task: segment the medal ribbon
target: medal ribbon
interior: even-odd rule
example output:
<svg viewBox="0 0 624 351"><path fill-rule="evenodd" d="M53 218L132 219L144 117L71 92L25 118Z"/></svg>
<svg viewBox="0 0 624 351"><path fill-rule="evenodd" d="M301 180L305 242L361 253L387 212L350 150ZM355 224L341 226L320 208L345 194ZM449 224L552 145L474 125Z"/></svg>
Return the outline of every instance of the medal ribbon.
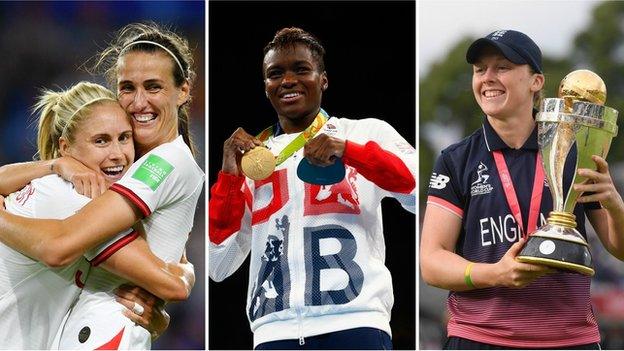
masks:
<svg viewBox="0 0 624 351"><path fill-rule="evenodd" d="M304 130L276 156L276 166L278 166L304 146L307 141L313 138L329 118L328 114L321 108L311 125ZM273 133L273 126L270 126L257 135L256 137L264 143Z"/></svg>
<svg viewBox="0 0 624 351"><path fill-rule="evenodd" d="M527 228L524 227L519 203L510 173L503 155L500 150L495 150L493 154L496 165L509 207L516 221L519 225L522 235L526 236L535 231L537 227L537 223L539 215L544 183L544 172L539 151L536 157L535 172L528 219L528 224Z"/></svg>

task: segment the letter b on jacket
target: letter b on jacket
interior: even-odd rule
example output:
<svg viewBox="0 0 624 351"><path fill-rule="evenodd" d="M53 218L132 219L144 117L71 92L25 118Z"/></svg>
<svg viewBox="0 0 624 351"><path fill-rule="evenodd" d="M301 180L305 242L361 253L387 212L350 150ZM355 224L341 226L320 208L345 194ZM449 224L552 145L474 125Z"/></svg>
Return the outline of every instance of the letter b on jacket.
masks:
<svg viewBox="0 0 624 351"><path fill-rule="evenodd" d="M359 265L353 260L357 251L356 241L352 234L345 228L337 225L328 225L324 226L304 228L305 248L305 263L307 276L305 294L305 305L321 305L346 304L359 295L363 284L363 273Z"/></svg>

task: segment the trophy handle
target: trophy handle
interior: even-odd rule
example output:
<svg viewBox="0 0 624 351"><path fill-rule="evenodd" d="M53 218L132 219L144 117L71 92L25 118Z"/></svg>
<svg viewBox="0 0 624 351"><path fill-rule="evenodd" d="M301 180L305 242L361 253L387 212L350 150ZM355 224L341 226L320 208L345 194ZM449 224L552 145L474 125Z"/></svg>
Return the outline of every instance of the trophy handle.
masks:
<svg viewBox="0 0 624 351"><path fill-rule="evenodd" d="M577 168L597 169L595 163L592 159L592 155L597 155L605 158L609 150L612 138L617 135L618 129L616 124L618 111L608 107L580 101L569 101L565 99L550 99L543 100L542 107L542 112L538 113L536 120L538 124L538 143L553 200L553 211L572 213L576 203L581 193L574 190L574 185L585 182L588 178L580 176L576 173ZM573 144L576 144L577 152L575 163L575 171L569 188L564 194L563 174L564 165Z"/></svg>
<svg viewBox="0 0 624 351"><path fill-rule="evenodd" d="M605 158L609 150L613 136L613 134L603 129L586 126L582 126L577 130L576 135L577 156L575 169L584 168L596 170L596 164L592 159L592 155L596 155ZM574 190L574 185L584 183L588 178L579 175L575 172L571 186L565 201L564 211L572 213L576 203L582 193Z"/></svg>

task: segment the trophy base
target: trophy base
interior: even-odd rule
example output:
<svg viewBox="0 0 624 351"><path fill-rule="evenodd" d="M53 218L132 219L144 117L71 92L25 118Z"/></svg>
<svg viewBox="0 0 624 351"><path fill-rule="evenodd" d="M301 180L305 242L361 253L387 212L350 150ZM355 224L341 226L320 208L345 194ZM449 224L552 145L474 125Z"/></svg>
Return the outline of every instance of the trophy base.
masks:
<svg viewBox="0 0 624 351"><path fill-rule="evenodd" d="M516 258L520 262L544 265L555 268L574 272L589 276L593 276L595 272L592 266L592 260L588 245L579 243L577 240L571 240L551 235L541 235L539 232L530 236L525 246Z"/></svg>

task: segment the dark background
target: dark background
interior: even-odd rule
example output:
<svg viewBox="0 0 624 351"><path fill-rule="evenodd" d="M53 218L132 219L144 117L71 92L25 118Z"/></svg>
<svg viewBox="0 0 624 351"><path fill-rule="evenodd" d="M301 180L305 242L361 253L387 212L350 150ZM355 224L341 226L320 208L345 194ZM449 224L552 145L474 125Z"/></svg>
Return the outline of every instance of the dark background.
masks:
<svg viewBox="0 0 624 351"><path fill-rule="evenodd" d="M113 33L129 23L150 20L174 29L188 40L193 51L197 73L197 78L192 91L193 99L190 116L191 131L198 147L197 163L203 168L205 164L205 33L205 3L198 1L124 2L0 2L0 13L0 101L0 165L31 160L36 151L37 118L30 113L41 88L66 89L83 79L105 85L104 77L88 75L80 66L105 46L112 38ZM167 310L171 316L170 328L153 344L153 349L205 349L205 285L206 281L205 264L205 202L203 194L199 200L193 228L187 246L187 257L195 265L196 283L188 301L168 305Z"/></svg>
<svg viewBox="0 0 624 351"><path fill-rule="evenodd" d="M330 86L324 94L322 107L332 116L358 119L372 117L385 120L404 136L410 144L415 145L415 2L232 2L210 1L208 5L209 29L209 133L209 186L214 183L221 165L223 143L237 127L242 127L251 134L256 134L278 119L265 95L261 67L263 57L262 49L273 37L276 31L284 27L297 26L316 35L326 49L325 63ZM415 217L406 211L394 200L388 199L383 202L384 229L386 244L386 264L392 273L395 301L392 313L393 344L396 349L415 349L415 265ZM249 258L236 273L221 283L209 282L209 349L250 349L253 345L252 336L245 312Z"/></svg>

